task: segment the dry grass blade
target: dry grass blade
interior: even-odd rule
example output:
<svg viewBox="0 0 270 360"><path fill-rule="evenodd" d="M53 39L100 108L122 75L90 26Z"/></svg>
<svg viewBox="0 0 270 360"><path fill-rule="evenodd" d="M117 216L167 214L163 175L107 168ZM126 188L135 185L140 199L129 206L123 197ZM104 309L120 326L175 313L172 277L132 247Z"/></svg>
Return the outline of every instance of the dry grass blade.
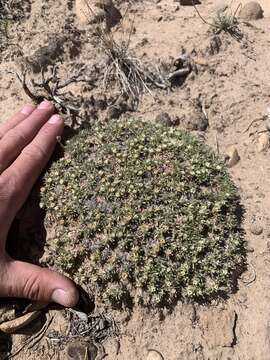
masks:
<svg viewBox="0 0 270 360"><path fill-rule="evenodd" d="M134 17L130 22L129 31L127 32L123 31L126 39L116 40L115 34L107 29L103 29L102 26L99 26L96 33L97 37L97 44L107 57L107 61L103 77L103 88L106 89L115 81L120 91L120 96L126 96L132 99L134 104L137 104L142 93L147 92L152 96L151 86L153 86L164 89L168 88L170 85L168 81L161 73L158 69L150 69L150 67L143 64L136 56L132 55L130 49L132 36L134 29ZM94 12L88 3L88 8L91 13L94 14ZM125 15L128 13L128 8Z"/></svg>
<svg viewBox="0 0 270 360"><path fill-rule="evenodd" d="M153 82L149 75L147 70L143 66L141 62L136 58L130 55L128 50L130 43L130 35L127 42L127 43L118 44L115 40L112 33L107 33L100 31L99 33L99 37L101 41L100 45L107 56L109 61L104 73L103 82L104 88L107 88L112 81L116 81L120 89L122 95L127 95L137 102L141 94L145 91L152 95L152 93L149 87L150 82Z"/></svg>
<svg viewBox="0 0 270 360"><path fill-rule="evenodd" d="M239 41L243 38L243 35L238 26L239 24L237 17L237 15L240 10L242 6L241 4L238 5L235 11L232 10L232 6L233 0L227 10L223 12L222 11L218 11L215 16L211 22L206 21L199 11L194 1L192 1L193 5L194 8L201 20L212 28L215 34L218 34L222 32L225 32L229 34L234 38Z"/></svg>
<svg viewBox="0 0 270 360"><path fill-rule="evenodd" d="M241 4L239 4L234 12L233 13L231 8L227 11L223 13L222 12L218 12L213 20L213 24L216 28L215 33L218 34L222 32L223 31L228 33L237 40L241 40L243 36L238 26L239 24L236 16L239 11L241 7Z"/></svg>

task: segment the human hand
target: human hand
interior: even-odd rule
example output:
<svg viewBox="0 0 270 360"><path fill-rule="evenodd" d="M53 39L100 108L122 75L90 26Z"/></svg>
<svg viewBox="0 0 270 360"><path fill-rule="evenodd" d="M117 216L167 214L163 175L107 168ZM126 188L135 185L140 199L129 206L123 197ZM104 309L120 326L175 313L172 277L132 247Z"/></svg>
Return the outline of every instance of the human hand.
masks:
<svg viewBox="0 0 270 360"><path fill-rule="evenodd" d="M53 115L55 109L51 103L45 101L37 107L28 104L9 121L0 125L0 297L17 297L58 303L64 306L75 306L78 300L78 292L73 282L67 278L53 271L13 259L7 254L5 249L8 232L12 222L27 198L34 184L53 153L56 143L57 136L61 135L64 125L63 120L57 115Z"/></svg>

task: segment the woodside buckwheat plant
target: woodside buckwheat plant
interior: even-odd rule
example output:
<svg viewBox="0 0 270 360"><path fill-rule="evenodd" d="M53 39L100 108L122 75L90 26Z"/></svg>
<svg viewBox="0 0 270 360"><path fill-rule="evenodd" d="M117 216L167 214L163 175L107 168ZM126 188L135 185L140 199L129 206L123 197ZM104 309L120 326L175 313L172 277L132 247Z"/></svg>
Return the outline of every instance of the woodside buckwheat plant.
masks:
<svg viewBox="0 0 270 360"><path fill-rule="evenodd" d="M125 121L121 120L104 125L100 123L84 130L67 142L64 156L55 162L45 176L41 194L41 206L47 210L46 227L53 230L55 240L49 244L55 259L55 266L72 277L100 300L112 306L120 306L137 303L151 307L169 305L179 298L190 300L208 300L220 295L229 294L234 286L235 277L245 265L245 243L242 237L238 215L239 203L237 192L224 166L208 148L183 131L135 120Z"/></svg>

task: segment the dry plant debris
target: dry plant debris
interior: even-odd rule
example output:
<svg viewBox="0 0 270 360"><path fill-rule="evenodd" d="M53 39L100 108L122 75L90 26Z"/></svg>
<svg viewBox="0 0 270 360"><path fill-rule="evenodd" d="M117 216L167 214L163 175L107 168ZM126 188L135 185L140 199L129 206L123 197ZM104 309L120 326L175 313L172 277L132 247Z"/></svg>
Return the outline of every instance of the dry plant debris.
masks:
<svg viewBox="0 0 270 360"><path fill-rule="evenodd" d="M53 321L53 317L49 316L46 319L46 321L42 328L36 333L29 337L24 341L22 345L21 345L17 348L14 349L12 353L11 353L2 360L8 360L18 356L26 347L29 350L33 348L36 344L40 342L41 340L45 335L48 329L52 323Z"/></svg>
<svg viewBox="0 0 270 360"><path fill-rule="evenodd" d="M48 71L52 74L46 76L45 71L42 69L41 76L41 82L37 82L31 79L32 90L29 86L26 79L26 72L23 72L21 76L18 73L9 71L11 74L15 75L21 84L24 91L27 95L34 103L38 104L44 100L51 101L55 106L58 112L62 115L66 115L71 121L70 127L74 127L77 125L77 121L80 116L81 105L82 101L81 97L76 96L70 92L62 92L71 84L81 82L85 82L91 84L90 80L86 79L85 74L85 69L83 68L75 75L63 83L58 75L58 67L54 66Z"/></svg>
<svg viewBox="0 0 270 360"><path fill-rule="evenodd" d="M238 41L242 40L243 36L243 34L239 28L239 22L237 16L242 6L240 3L237 7L236 10L232 11L232 6L228 6L226 10L224 11L218 11L215 15L211 22L206 21L201 14L198 9L194 2L193 5L197 13L204 23L205 23L210 26L210 27L213 31L216 34L220 34L221 32L225 32L229 34Z"/></svg>
<svg viewBox="0 0 270 360"><path fill-rule="evenodd" d="M132 23L126 40L118 41L116 39L113 32L104 31L101 27L97 27L97 45L107 57L107 61L103 77L103 85L106 90L110 86L112 82L116 82L120 90L120 96L127 96L131 98L134 104L137 104L142 93L145 91L152 95L151 87L166 89L170 87L170 83L166 77L162 73L158 67L150 66L142 63L142 61L132 54L130 49L132 33L134 28Z"/></svg>
<svg viewBox="0 0 270 360"><path fill-rule="evenodd" d="M187 133L174 129L134 120L113 122L105 125L101 123L83 131L67 142L65 156L54 163L44 179L44 185L41 189L41 206L47 209L46 226L54 229L55 242L50 244L57 268L72 276L74 280L96 295L97 299L113 306L129 305L136 303L153 306L173 304L179 297L189 300L207 300L215 296L229 293L232 289L235 275L245 264L245 243L241 234L238 213L238 196L225 167L210 150Z"/></svg>
<svg viewBox="0 0 270 360"><path fill-rule="evenodd" d="M104 347L102 345L109 337L116 336L119 334L118 328L113 318L108 314L96 312L88 315L72 310L68 310L69 315L70 319L70 330L67 338L82 337L88 337L98 350L103 352L105 351L100 348ZM86 319L85 317L81 315L86 315Z"/></svg>
<svg viewBox="0 0 270 360"><path fill-rule="evenodd" d="M113 318L108 313L96 312L88 314L73 310L74 309L66 309L65 315L69 323L69 327L65 336L54 331L50 333L46 336L47 340L54 343L68 344L68 350L72 350L73 353L81 352L82 346L79 345L81 340L85 343L82 349L97 353L95 359L102 359L106 356L103 344L111 337L117 337L119 334L119 330Z"/></svg>
<svg viewBox="0 0 270 360"><path fill-rule="evenodd" d="M213 19L212 24L215 29L214 28L214 33L216 34L220 34L221 32L225 32L229 34L234 38L239 41L243 39L243 34L239 28L239 22L236 15L239 11L241 7L241 5L240 4L234 12L233 12L231 8L230 8L224 12L218 12L214 18Z"/></svg>

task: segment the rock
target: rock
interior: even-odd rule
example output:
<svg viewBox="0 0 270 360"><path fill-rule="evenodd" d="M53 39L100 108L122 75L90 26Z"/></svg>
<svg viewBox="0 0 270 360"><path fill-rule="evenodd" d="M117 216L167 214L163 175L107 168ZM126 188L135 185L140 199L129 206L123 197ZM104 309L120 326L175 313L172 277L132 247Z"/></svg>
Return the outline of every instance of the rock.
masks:
<svg viewBox="0 0 270 360"><path fill-rule="evenodd" d="M118 106L110 106L109 108L108 106L106 117L107 120L118 119L122 115L122 111L120 107Z"/></svg>
<svg viewBox="0 0 270 360"><path fill-rule="evenodd" d="M88 342L80 342L79 340L71 343L67 345L66 352L66 359L69 360L92 360L96 359L97 355L97 349L93 344Z"/></svg>
<svg viewBox="0 0 270 360"><path fill-rule="evenodd" d="M249 245L248 245L246 249L247 252L252 253L256 250L255 249Z"/></svg>
<svg viewBox="0 0 270 360"><path fill-rule="evenodd" d="M204 66L208 66L209 64L209 63L206 58L201 57L197 56L192 58L193 62L197 65Z"/></svg>
<svg viewBox="0 0 270 360"><path fill-rule="evenodd" d="M256 1L251 1L244 5L240 11L239 16L240 18L248 21L251 20L257 20L263 18L263 12L264 12L260 4Z"/></svg>
<svg viewBox="0 0 270 360"><path fill-rule="evenodd" d="M179 0L181 6L182 5L195 5L200 4L202 3L198 0Z"/></svg>
<svg viewBox="0 0 270 360"><path fill-rule="evenodd" d="M187 117L187 120L185 121L187 129L193 131L205 131L208 127L208 120L203 113L200 108L195 108L191 110Z"/></svg>
<svg viewBox="0 0 270 360"><path fill-rule="evenodd" d="M105 98L104 99L100 98L101 99L95 99L94 105L97 110L102 110L102 111L106 109L107 107L107 102Z"/></svg>
<svg viewBox="0 0 270 360"><path fill-rule="evenodd" d="M0 325L0 331L5 332L3 333L13 334L19 330L25 327L40 316L42 312L40 311L33 311L15 319L5 322Z"/></svg>
<svg viewBox="0 0 270 360"><path fill-rule="evenodd" d="M87 322L88 321L88 317L86 313L79 311L77 311L73 310L73 314L81 321L83 322Z"/></svg>
<svg viewBox="0 0 270 360"><path fill-rule="evenodd" d="M169 114L165 112L158 114L156 117L155 121L158 123L163 124L161 125L166 125L170 126L171 122L171 118Z"/></svg>
<svg viewBox="0 0 270 360"><path fill-rule="evenodd" d="M122 16L119 10L114 6L113 5L110 9L106 10L106 26L110 31L110 29L118 24L122 18Z"/></svg>
<svg viewBox="0 0 270 360"><path fill-rule="evenodd" d="M262 134L261 134L258 140L257 145L257 149L259 152L263 152L268 150L270 145L270 138L268 133L264 133Z"/></svg>
<svg viewBox="0 0 270 360"><path fill-rule="evenodd" d="M161 354L161 353L155 350L149 350L147 356L146 355L146 360L164 360L164 358Z"/></svg>
<svg viewBox="0 0 270 360"><path fill-rule="evenodd" d="M110 29L118 24L122 18L120 11L115 7L112 0L76 0L75 8L76 16L78 20L81 25L94 24L100 24L105 21L105 26L106 30L110 31Z"/></svg>
<svg viewBox="0 0 270 360"><path fill-rule="evenodd" d="M179 118L176 118L172 119L168 113L164 112L157 115L155 120L156 122L161 124L165 126L175 126L179 124Z"/></svg>
<svg viewBox="0 0 270 360"><path fill-rule="evenodd" d="M263 227L260 225L256 223L254 223L250 226L250 230L252 234L257 235L257 236L262 234L263 232Z"/></svg>
<svg viewBox="0 0 270 360"><path fill-rule="evenodd" d="M95 2L95 6L100 8L103 9L108 9L113 6L114 6L113 1L111 0L96 0Z"/></svg>
<svg viewBox="0 0 270 360"><path fill-rule="evenodd" d="M236 165L240 160L240 157L238 152L236 148L237 147L231 146L227 151L225 156L225 160L227 164L228 167L232 167Z"/></svg>

